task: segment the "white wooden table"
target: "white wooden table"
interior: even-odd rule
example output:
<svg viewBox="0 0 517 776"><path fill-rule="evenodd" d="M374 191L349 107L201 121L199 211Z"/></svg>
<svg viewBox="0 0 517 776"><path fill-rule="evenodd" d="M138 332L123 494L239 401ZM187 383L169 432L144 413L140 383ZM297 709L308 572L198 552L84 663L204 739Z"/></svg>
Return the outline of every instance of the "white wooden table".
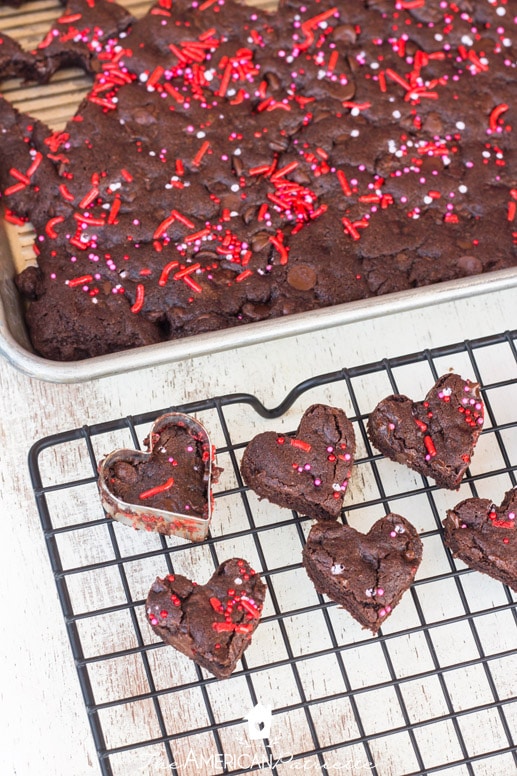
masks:
<svg viewBox="0 0 517 776"><path fill-rule="evenodd" d="M1 518L3 525L0 553L3 632L1 639L0 684L2 719L0 738L0 773L10 776L97 776L99 768L51 571L28 474L27 453L32 443L43 436L81 426L210 396L239 391L253 392L269 406L276 404L299 380L337 369L505 331L517 327L516 290L510 290L349 325L336 329L249 347L168 366L157 367L77 385L44 383L28 378L4 362L0 364L0 402L2 461L0 473Z"/></svg>

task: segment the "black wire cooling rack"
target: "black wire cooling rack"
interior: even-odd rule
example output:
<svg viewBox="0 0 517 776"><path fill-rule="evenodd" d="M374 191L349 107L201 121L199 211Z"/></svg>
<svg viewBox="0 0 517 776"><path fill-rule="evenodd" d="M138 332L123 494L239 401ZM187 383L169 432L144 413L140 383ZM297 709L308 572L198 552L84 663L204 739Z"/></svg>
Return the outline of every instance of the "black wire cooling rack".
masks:
<svg viewBox="0 0 517 776"><path fill-rule="evenodd" d="M324 374L297 385L276 408L268 409L251 394L226 395L83 427L40 440L30 449L29 460L33 488L103 776L181 774L239 774L338 773L350 776L415 776L419 774L505 776L517 773L517 616L514 596L508 588L454 560L442 542L441 522L447 509L473 494L500 502L506 490L517 485L517 356L515 331ZM316 400L343 407L355 426L358 454L342 517L362 531L389 511L400 513L415 523L424 544L424 560L415 581L376 637L363 630L346 612L315 592L301 565L301 551L311 520L259 500L242 484L238 462L248 439L263 429L294 430L305 408ZM104 517L96 489L97 461L118 447L139 447L156 416L172 409L196 415L209 430L224 472L215 490L214 516L208 540L199 544L135 531ZM232 677L220 682L181 654L159 642L144 620L145 596L155 577L176 571L203 583L222 559L244 556L261 572L268 586L267 605L252 643ZM370 447L365 430L366 418L377 401L395 391L421 399L437 377L451 369L481 383L487 418L472 463L459 492L444 491L404 467L382 458ZM252 718L261 710L261 724Z"/></svg>

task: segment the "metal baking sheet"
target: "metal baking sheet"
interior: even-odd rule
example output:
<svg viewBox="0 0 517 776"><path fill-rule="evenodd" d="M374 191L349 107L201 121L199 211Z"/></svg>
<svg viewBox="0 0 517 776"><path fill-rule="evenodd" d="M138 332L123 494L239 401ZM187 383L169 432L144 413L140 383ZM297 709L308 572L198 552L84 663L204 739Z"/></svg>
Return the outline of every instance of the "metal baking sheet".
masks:
<svg viewBox="0 0 517 776"><path fill-rule="evenodd" d="M204 334L75 362L60 362L44 359L33 352L26 333L21 304L12 279L14 273L9 271L9 256L2 250L0 261L0 353L19 370L33 377L46 381L62 383L80 382L163 364L320 330L386 315L505 289L517 285L517 269L506 270L422 288L345 304L313 311Z"/></svg>
<svg viewBox="0 0 517 776"><path fill-rule="evenodd" d="M453 559L443 543L441 522L448 509L469 496L499 500L517 482L517 331L513 331L314 376L294 387L277 407L266 407L251 393L205 398L173 409L195 416L209 431L223 471L214 493L215 502L209 537L201 544L130 529L105 516L96 493L97 461L106 451L121 446L140 447L154 420L168 408L68 430L37 441L28 455L32 482L64 619L88 715L102 776L245 776L289 776L293 774L364 776L505 776L516 773L517 647L517 596L509 588ZM315 592L301 564L301 551L312 520L261 500L243 484L239 467L246 441L264 430L292 433L305 409L316 401L344 408L353 425L359 449L344 503L343 518L362 533L388 511L406 516L416 527L424 545L423 560L413 584L376 637L362 628L348 613ZM264 616L231 678L219 681L158 638L145 620L145 597L155 577L178 572L204 584L219 563L231 557L245 557L263 577L268 587ZM372 450L366 435L367 417L379 399L393 391L421 398L439 375L451 369L481 383L487 420L459 492L448 491Z"/></svg>
<svg viewBox="0 0 517 776"><path fill-rule="evenodd" d="M79 382L245 346L334 327L345 324L517 286L517 268L447 282L308 312L204 334L75 362L56 362L38 356L31 346L24 320L22 303L13 281L15 274L33 260L31 226L20 229L6 223L0 223L0 353L14 366L28 375L43 380L62 383ZM73 69L58 72L47 86L21 85L19 81L6 81L1 92L20 110L37 115L53 129L60 129L73 114L79 99L89 89L90 79L80 71ZM28 2L20 9L0 8L0 29L19 41L26 48L33 47L43 38L50 24L62 12L62 6L55 0ZM150 2L139 0L125 0L124 5L137 17L144 13ZM269 0L258 0L253 4L265 8L275 7Z"/></svg>

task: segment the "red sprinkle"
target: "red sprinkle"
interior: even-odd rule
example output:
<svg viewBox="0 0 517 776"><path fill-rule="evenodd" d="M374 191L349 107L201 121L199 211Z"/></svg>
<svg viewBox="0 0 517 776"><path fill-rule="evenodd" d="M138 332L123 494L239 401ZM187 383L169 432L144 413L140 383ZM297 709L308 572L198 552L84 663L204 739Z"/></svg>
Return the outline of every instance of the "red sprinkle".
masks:
<svg viewBox="0 0 517 776"><path fill-rule="evenodd" d="M208 151L210 147L210 142L206 139L201 146L199 150L193 159L191 163L195 166L199 166L204 156Z"/></svg>
<svg viewBox="0 0 517 776"><path fill-rule="evenodd" d="M290 445L294 447L298 448L306 452L308 452L312 449L310 444L302 440L296 439L290 439Z"/></svg>
<svg viewBox="0 0 517 776"><path fill-rule="evenodd" d="M51 239L55 239L58 235L54 228L58 224L64 221L64 217L57 216L48 220L48 221L45 227L45 232Z"/></svg>
<svg viewBox="0 0 517 776"><path fill-rule="evenodd" d="M26 183L20 182L18 183L13 185L9 187L4 190L4 195L7 196L14 194L22 190L26 187Z"/></svg>
<svg viewBox="0 0 517 776"><path fill-rule="evenodd" d="M179 261L171 261L163 267L158 283L159 286L165 286L167 282L170 272L179 265Z"/></svg>
<svg viewBox="0 0 517 776"><path fill-rule="evenodd" d="M218 598L214 596L209 599L209 601L213 609L218 612L222 612L223 610L223 606L221 602Z"/></svg>
<svg viewBox="0 0 517 776"><path fill-rule="evenodd" d="M423 439L425 447L428 453L433 458L436 454L436 449L433 441L429 435L425 435Z"/></svg>
<svg viewBox="0 0 517 776"><path fill-rule="evenodd" d="M141 311L144 303L145 289L144 284L138 283L136 290L136 298L134 303L131 308L131 312L135 314Z"/></svg>
<svg viewBox="0 0 517 776"><path fill-rule="evenodd" d="M348 197L352 196L352 190L349 184L345 174L342 170L337 170L336 175L338 179L344 194Z"/></svg>
<svg viewBox="0 0 517 776"><path fill-rule="evenodd" d="M74 287L87 284L93 280L93 275L89 274L70 279L68 282L69 287Z"/></svg>
<svg viewBox="0 0 517 776"><path fill-rule="evenodd" d="M170 489L174 484L174 478L171 477L164 483L142 492L138 495L139 499L144 500L152 497L158 494Z"/></svg>
<svg viewBox="0 0 517 776"><path fill-rule="evenodd" d="M240 603L247 612L253 617L257 619L259 618L261 613L259 609L246 598L241 598Z"/></svg>
<svg viewBox="0 0 517 776"><path fill-rule="evenodd" d="M93 187L82 199L79 203L79 208L87 208L99 195L99 188Z"/></svg>
<svg viewBox="0 0 517 776"><path fill-rule="evenodd" d="M67 184L60 184L59 187L59 191L62 197L68 201L73 201L74 197L68 189L66 185Z"/></svg>
<svg viewBox="0 0 517 776"><path fill-rule="evenodd" d="M212 628L217 632L230 632L236 630L236 625L231 622L212 622Z"/></svg>

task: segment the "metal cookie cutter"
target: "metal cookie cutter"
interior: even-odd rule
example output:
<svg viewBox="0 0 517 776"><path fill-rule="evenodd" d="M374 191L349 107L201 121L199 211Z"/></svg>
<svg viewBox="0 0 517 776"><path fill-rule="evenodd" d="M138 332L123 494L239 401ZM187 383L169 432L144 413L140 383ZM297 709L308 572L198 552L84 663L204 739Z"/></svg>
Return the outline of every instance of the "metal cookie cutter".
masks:
<svg viewBox="0 0 517 776"><path fill-rule="evenodd" d="M98 468L99 475L98 486L102 505L106 513L114 519L131 527L170 536L175 535L195 542L204 540L208 533L213 508L212 483L216 482L221 469L216 466L215 453L206 430L200 422L190 416L177 412L171 412L161 416L156 420L146 441L148 452L128 449L119 449L112 452L100 461ZM110 488L110 471L115 463L122 462L130 466L150 460L154 450L159 444L162 433L172 426L179 426L187 429L195 442L201 443L202 451L201 460L204 467L203 478L206 488L206 502L202 514L185 514L125 501L114 494Z"/></svg>

